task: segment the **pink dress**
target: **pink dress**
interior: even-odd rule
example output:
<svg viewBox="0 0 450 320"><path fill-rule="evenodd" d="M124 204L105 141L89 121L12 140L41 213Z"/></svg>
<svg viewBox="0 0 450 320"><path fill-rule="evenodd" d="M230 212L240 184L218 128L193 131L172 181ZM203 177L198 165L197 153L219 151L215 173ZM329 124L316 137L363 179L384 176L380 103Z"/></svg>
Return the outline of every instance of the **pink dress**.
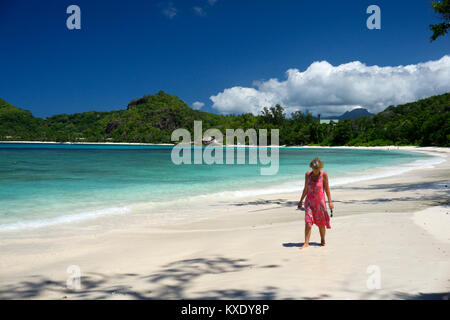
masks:
<svg viewBox="0 0 450 320"><path fill-rule="evenodd" d="M326 226L326 228L331 229L329 216L326 207L325 197L323 187L323 174L322 170L319 177L317 180L313 180L311 176L312 171L308 171L308 191L305 202L305 223L311 226L315 224L318 226Z"/></svg>

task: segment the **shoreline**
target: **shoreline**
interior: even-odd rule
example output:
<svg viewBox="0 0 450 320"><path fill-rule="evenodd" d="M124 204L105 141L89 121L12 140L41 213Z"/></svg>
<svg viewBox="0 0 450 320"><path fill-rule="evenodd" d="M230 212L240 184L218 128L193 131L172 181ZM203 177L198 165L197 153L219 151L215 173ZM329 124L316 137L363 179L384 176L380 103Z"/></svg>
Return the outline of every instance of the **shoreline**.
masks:
<svg viewBox="0 0 450 320"><path fill-rule="evenodd" d="M218 204L206 203L203 211L207 218L187 223L163 226L154 225L148 215L140 214L130 217L120 217L116 223L97 227L81 223L24 234L21 238L3 238L0 242L0 298L9 299L318 299L444 299L450 290L450 232L450 204L449 200L450 166L448 159L432 167L417 168L398 176L383 177L334 187L331 189L335 210L331 223L332 229L327 231L327 247L318 247L319 235L315 226L311 238L311 246L304 251L297 250L303 240L303 212L295 210L300 192L260 196L250 199L236 199ZM72 265L79 266L83 276L80 290L66 289L67 268ZM368 267L376 265L381 271L381 289L373 290L367 287ZM198 210L187 202L180 210Z"/></svg>
<svg viewBox="0 0 450 320"><path fill-rule="evenodd" d="M0 144L4 143L7 144L47 144L68 145L141 145L146 146L144 145L153 146L173 146L176 144L163 144L141 143L131 143L101 142L59 142L51 141L47 142L43 141L0 141Z"/></svg>
<svg viewBox="0 0 450 320"><path fill-rule="evenodd" d="M364 149L397 150L405 150L428 149L449 149L448 147L430 146L417 146L413 145L399 146L394 145L380 146L319 146L299 145L297 146L293 145L263 146L237 145L232 144L228 145L219 145L215 147L234 147L253 148L264 147L262 148L273 147L290 149L309 148L334 148L341 149L339 148L348 149ZM68 145L111 145L150 146L177 146L173 143L140 143L118 142L76 142L34 141L0 141L0 144L45 144Z"/></svg>

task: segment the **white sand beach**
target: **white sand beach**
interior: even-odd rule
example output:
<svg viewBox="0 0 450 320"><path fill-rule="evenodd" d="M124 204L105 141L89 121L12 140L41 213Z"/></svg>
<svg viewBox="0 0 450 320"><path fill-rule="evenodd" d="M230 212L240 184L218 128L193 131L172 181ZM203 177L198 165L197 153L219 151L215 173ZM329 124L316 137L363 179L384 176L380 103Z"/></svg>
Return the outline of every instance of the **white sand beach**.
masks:
<svg viewBox="0 0 450 320"><path fill-rule="evenodd" d="M206 218L187 223L152 225L145 216L119 217L114 224L95 228L90 221L63 227L57 226L0 234L0 299L450 299L450 175L449 148L437 148L399 147L400 150L438 153L443 161L432 166L412 169L397 175L377 178L331 187L331 193L335 207L331 230L327 230L327 245L321 248L318 227L313 228L310 247L299 251L304 239L304 212L295 209L302 192L270 194L247 198L225 199L219 203L206 201L202 207L196 208ZM67 289L70 266L76 266L81 272L81 289ZM378 147L385 149L398 147Z"/></svg>

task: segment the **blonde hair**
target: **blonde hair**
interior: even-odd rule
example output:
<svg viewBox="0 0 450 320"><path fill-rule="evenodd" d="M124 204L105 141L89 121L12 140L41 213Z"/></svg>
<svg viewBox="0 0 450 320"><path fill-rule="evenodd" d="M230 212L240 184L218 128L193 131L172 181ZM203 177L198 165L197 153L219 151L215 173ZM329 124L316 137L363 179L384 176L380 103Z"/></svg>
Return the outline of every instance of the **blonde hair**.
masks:
<svg viewBox="0 0 450 320"><path fill-rule="evenodd" d="M314 158L311 162L309 166L313 169L320 169L324 167L324 165L322 161L317 157L315 158Z"/></svg>

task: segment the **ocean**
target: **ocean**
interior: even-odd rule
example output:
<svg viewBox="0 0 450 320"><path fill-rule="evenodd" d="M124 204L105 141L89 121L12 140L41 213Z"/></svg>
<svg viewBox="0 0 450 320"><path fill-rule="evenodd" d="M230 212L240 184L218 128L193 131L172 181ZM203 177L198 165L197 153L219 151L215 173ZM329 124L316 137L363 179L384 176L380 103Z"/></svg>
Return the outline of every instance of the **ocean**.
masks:
<svg viewBox="0 0 450 320"><path fill-rule="evenodd" d="M305 172L309 170L309 163L316 155L323 161L330 180L330 186L401 173L414 167L432 164L437 158L427 154L394 150L341 149L337 148L279 148L279 169L276 175L260 175L261 164L206 164L174 164L171 159L172 146L122 145L0 143L0 231L15 230L53 225L115 214L128 215L136 204L143 208L157 205L162 208L174 201L185 201L194 199L241 198L266 194L297 191L301 192Z"/></svg>

